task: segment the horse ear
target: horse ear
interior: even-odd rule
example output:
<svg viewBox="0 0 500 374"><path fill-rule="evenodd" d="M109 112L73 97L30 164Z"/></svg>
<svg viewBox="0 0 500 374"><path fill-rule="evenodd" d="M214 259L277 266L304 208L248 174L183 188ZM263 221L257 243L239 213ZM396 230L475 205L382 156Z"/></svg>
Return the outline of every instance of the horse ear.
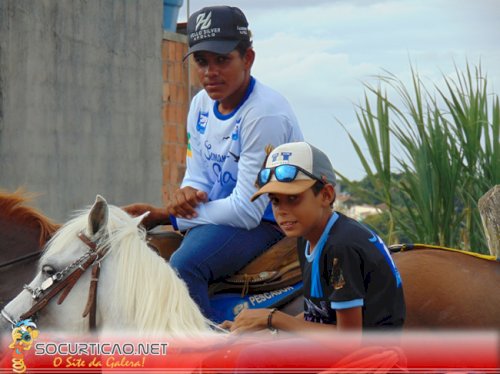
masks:
<svg viewBox="0 0 500 374"><path fill-rule="evenodd" d="M97 194L95 202L92 207L89 214L88 222L89 228L89 234L94 235L99 231L106 227L108 219L108 205L105 199L101 196Z"/></svg>
<svg viewBox="0 0 500 374"><path fill-rule="evenodd" d="M146 217L149 216L150 212L151 211L147 211L141 215L137 217L133 218L133 220L137 227L138 226L139 226Z"/></svg>

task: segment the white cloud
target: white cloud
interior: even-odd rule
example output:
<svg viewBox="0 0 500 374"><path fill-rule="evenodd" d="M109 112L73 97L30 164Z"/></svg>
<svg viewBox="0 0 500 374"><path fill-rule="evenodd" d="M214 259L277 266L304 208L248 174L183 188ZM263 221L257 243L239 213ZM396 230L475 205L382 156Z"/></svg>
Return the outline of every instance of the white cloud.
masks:
<svg viewBox="0 0 500 374"><path fill-rule="evenodd" d="M353 148L335 118L339 118L358 139L360 132L356 123L354 106L364 98L364 82L373 82L372 75L381 74L384 68L409 84L410 78L410 61L430 89L433 84L442 84L442 75L450 75L455 71L454 62L462 69L467 59L472 66L482 61L483 72L488 74L490 90L500 90L500 28L498 24L500 9L499 0L436 0L426 1L404 0L340 0L329 1L311 0L300 2L296 0L256 0L252 1L226 0L225 4L240 7L246 14L253 32L257 59L252 72L257 78L284 94L292 104L301 122L306 139L326 150L337 168L352 178L361 178L364 174ZM191 0L191 12L214 3L207 0Z"/></svg>

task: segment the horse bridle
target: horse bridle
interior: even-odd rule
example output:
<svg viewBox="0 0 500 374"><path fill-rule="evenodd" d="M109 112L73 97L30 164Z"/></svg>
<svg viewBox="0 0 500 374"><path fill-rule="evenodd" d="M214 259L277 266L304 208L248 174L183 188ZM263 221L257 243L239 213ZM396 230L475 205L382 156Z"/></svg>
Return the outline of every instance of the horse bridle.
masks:
<svg viewBox="0 0 500 374"><path fill-rule="evenodd" d="M19 321L32 318L49 303L50 300L63 291L56 303L60 304L63 302L73 287L88 268L92 266L92 272L87 303L81 317L85 318L89 314L89 326L90 330L95 330L96 324L97 287L100 273L100 263L109 250L109 245L100 245L90 239L81 231L77 236L89 249L85 254L62 270L48 278L38 287L33 289L27 285L23 287L29 291L36 302L30 309L19 317ZM12 324L18 323L12 318L2 309L1 314L5 318Z"/></svg>

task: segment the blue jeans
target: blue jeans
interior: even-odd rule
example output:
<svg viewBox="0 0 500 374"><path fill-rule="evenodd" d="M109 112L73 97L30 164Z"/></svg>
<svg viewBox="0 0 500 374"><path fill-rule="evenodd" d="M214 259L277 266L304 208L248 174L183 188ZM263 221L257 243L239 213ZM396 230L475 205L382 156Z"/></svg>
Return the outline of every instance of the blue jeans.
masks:
<svg viewBox="0 0 500 374"><path fill-rule="evenodd" d="M285 236L275 225L268 222L262 222L259 226L251 230L219 225L200 225L189 230L185 236L180 247L175 251L170 260L170 264L177 270L181 278L186 282L191 296L206 317L216 322L221 322L217 316L217 311L213 311L210 306L208 292L208 284L233 274Z"/></svg>

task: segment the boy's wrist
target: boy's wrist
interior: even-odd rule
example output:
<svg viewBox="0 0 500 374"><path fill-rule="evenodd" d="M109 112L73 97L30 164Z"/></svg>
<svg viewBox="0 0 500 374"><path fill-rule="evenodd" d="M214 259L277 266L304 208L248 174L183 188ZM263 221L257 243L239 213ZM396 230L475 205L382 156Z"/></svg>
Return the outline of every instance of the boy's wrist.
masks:
<svg viewBox="0 0 500 374"><path fill-rule="evenodd" d="M267 317L267 328L274 334L278 332L278 331L279 330L274 327L272 322L274 313L277 311L277 308L272 308L269 313Z"/></svg>

